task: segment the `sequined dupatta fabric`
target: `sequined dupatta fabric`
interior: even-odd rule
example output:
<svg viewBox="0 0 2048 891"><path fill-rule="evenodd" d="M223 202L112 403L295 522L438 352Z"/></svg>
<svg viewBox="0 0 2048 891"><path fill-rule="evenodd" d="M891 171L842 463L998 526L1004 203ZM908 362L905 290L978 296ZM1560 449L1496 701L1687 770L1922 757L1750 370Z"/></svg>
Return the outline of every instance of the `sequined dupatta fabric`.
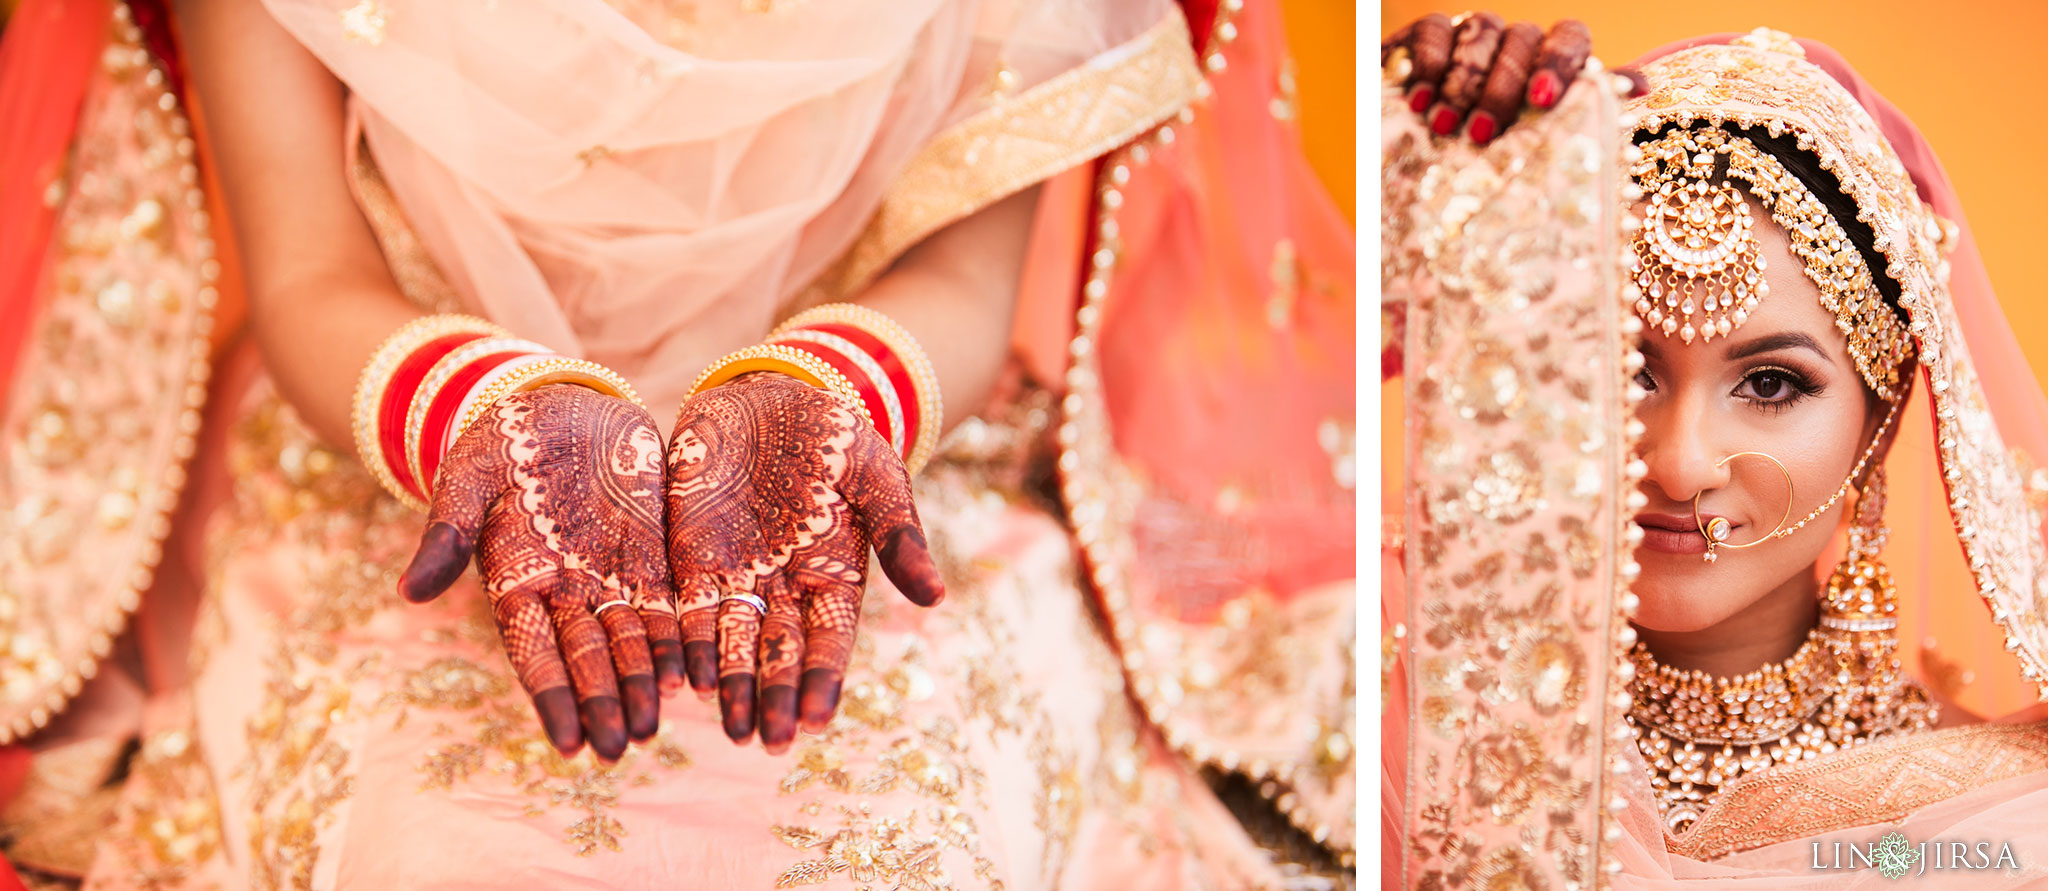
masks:
<svg viewBox="0 0 2048 891"><path fill-rule="evenodd" d="M1389 778L1401 781L1399 850L1387 852L1386 880L1401 887L1586 886L1604 874L1603 836L1615 813L1608 764L1627 741L1611 733L1627 703L1616 657L1626 631L1621 602L1634 567L1622 533L1631 515L1623 479L1630 449L1624 393L1625 310L1619 302L1623 166L1615 94L1604 77L1586 77L1553 110L1483 149L1429 137L1392 87L1383 94L1383 299L1406 308L1402 356L1407 461L1401 583L1387 585L1388 613L1405 628L1388 655L1401 664L1404 689L1390 690L1401 732L1388 737Z"/></svg>
<svg viewBox="0 0 2048 891"><path fill-rule="evenodd" d="M1080 281L1027 280L1025 303L1067 305L1059 468L1062 494L1134 697L1179 753L1220 772L1242 774L1303 832L1343 860L1351 857L1355 807L1354 706L1354 323L1353 234L1303 157L1278 8L1227 1L1190 17L1210 25L1197 41L1209 90L1186 113L1103 158L1093 173L1084 230L1069 240ZM1042 355L1055 333L1020 329L1027 353ZM1042 205L1040 241L1052 241Z"/></svg>
<svg viewBox="0 0 2048 891"><path fill-rule="evenodd" d="M625 375L651 404L676 405L698 373L718 356L756 342L776 321L809 304L850 297L914 244L953 221L1132 139L1188 103L1198 82L1185 19L1168 0L1107 4L1077 0L675 4L635 0L545 0L535 3L265 0L273 16L350 89L350 107L383 180L459 307L567 354L599 361Z"/></svg>

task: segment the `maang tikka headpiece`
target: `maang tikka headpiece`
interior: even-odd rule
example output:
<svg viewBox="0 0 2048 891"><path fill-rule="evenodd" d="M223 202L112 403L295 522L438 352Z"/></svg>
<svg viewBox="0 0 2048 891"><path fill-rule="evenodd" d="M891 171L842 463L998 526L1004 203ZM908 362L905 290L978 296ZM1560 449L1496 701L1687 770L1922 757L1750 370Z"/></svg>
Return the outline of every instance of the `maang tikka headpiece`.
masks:
<svg viewBox="0 0 2048 891"><path fill-rule="evenodd" d="M1886 304L1863 257L1825 205L1780 162L1747 139L1712 125L1674 129L1642 145L1642 156L1631 172L1649 202L1630 256L1635 310L1652 329L1688 344L1728 336L1745 322L1769 293L1751 209L1734 184L1740 179L1788 235L1792 250L1820 290L1822 305L1833 313L1863 379L1887 402L1899 397L1899 367L1912 351L1912 340L1903 321Z"/></svg>

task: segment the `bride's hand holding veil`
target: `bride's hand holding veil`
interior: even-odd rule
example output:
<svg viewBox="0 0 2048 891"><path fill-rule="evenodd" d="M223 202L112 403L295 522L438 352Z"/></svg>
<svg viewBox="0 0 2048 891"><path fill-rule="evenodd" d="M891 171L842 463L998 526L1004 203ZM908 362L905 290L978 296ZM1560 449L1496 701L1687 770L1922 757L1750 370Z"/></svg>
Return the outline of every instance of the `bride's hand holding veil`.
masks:
<svg viewBox="0 0 2048 891"><path fill-rule="evenodd" d="M816 388L777 373L760 371L698 393L681 406L668 453L668 558L678 594L688 682L702 696L716 691L727 735L738 743L757 733L770 753L788 747L800 725L813 732L823 729L834 713L852 648L873 547L887 576L908 599L924 607L938 603L945 593L911 497L910 478L904 462L849 397Z"/></svg>
<svg viewBox="0 0 2048 891"><path fill-rule="evenodd" d="M604 760L618 759L628 742L653 737L660 717L658 689L681 686L681 647L663 540L661 438L651 416L635 403L574 385L551 385L505 397L464 432L449 451L437 478L426 531L398 586L407 599L420 603L435 598L459 577L474 555L511 663L532 698L549 740L566 755L586 742Z"/></svg>
<svg viewBox="0 0 2048 891"><path fill-rule="evenodd" d="M1455 21L1441 14L1430 14L1394 32L1381 43L1381 66L1392 63L1397 54L1405 56L1408 69L1404 85L1411 109L1422 115L1435 134L1446 137L1464 128L1464 134L1483 146L1515 121L1524 108L1541 110L1553 107L1583 69L1592 47L1587 26L1575 20L1560 21L1547 32L1526 21L1506 26L1498 15L1479 11ZM1631 78L1640 90L1646 86L1638 73L1622 70L1615 72Z"/></svg>

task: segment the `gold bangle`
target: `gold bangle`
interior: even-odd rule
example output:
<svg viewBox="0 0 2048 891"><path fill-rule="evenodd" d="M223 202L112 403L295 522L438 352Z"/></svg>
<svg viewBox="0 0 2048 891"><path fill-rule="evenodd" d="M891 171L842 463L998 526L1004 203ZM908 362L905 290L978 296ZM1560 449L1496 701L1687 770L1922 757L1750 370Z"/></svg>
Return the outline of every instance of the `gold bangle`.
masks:
<svg viewBox="0 0 2048 891"><path fill-rule="evenodd" d="M478 420L497 402L510 395L555 383L567 383L582 386L610 396L627 400L645 408L636 391L621 376L598 363L561 356L550 357L515 369L490 384L464 414L456 429L458 437Z"/></svg>
<svg viewBox="0 0 2048 891"><path fill-rule="evenodd" d="M912 476L918 473L935 453L944 421L943 400L938 378L927 354L915 338L897 322L885 314L866 306L849 303L836 303L822 305L800 313L783 322L771 333L770 338L796 328L822 322L843 324L858 328L875 337L894 353L910 377L919 408L919 426L917 440L905 462Z"/></svg>
<svg viewBox="0 0 2048 891"><path fill-rule="evenodd" d="M847 396L857 407L861 417L873 428L874 421L858 391L851 381L821 358L799 349L785 345L769 343L755 345L727 354L702 372L690 390L692 396L727 382L743 374L760 371L770 371L784 374L813 387Z"/></svg>
<svg viewBox="0 0 2048 891"><path fill-rule="evenodd" d="M405 358L427 343L451 334L478 333L488 336L506 334L505 330L481 318L457 314L440 314L420 317L407 322L385 339L373 352L360 372L352 401L352 426L360 461L385 490L409 507L424 512L429 508L419 498L399 484L384 457L381 443L380 414L383 398L398 367Z"/></svg>

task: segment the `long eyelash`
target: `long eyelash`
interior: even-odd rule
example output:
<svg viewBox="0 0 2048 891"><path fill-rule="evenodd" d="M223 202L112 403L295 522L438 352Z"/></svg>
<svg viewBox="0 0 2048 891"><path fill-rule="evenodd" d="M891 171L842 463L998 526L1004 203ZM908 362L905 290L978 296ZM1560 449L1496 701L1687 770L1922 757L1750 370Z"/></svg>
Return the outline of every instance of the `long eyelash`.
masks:
<svg viewBox="0 0 2048 891"><path fill-rule="evenodd" d="M1749 370L1744 378L1745 383L1761 373L1773 372L1783 377L1794 392L1788 397L1774 401L1752 400L1758 409L1776 414L1780 413L1812 396L1820 394L1825 388L1807 376L1793 369L1780 366L1763 366Z"/></svg>

